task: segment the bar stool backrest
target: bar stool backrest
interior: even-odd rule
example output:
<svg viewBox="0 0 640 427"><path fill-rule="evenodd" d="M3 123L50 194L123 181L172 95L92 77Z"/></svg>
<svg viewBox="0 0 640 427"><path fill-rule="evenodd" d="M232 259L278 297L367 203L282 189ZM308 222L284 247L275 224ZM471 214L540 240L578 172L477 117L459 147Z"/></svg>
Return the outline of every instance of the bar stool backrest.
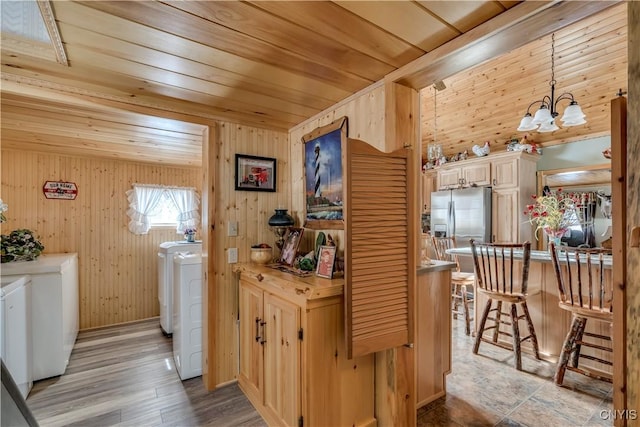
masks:
<svg viewBox="0 0 640 427"><path fill-rule="evenodd" d="M589 314L583 310L590 310L595 314L607 313L612 311L612 284L607 285L604 273L604 255L611 253L608 249L588 248L575 248L563 246L557 246L551 243L551 254L557 281L559 299L561 304L573 307L577 310L583 311L583 315Z"/></svg>
<svg viewBox="0 0 640 427"><path fill-rule="evenodd" d="M456 264L456 271L459 272L460 268L457 255L446 253L447 249L452 249L457 247L455 237L440 237L432 236L432 240L435 254L438 260L442 261L455 262Z"/></svg>
<svg viewBox="0 0 640 427"><path fill-rule="evenodd" d="M503 244L481 243L471 240L471 245L478 288L488 292L511 295L516 294L527 295L531 245L530 242L511 244Z"/></svg>

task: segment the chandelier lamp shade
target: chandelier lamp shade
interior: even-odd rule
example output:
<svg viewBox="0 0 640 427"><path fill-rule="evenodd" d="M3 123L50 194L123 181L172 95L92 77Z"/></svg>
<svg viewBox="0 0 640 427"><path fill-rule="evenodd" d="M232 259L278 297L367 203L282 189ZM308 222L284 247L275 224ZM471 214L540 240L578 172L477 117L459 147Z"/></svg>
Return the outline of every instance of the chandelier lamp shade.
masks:
<svg viewBox="0 0 640 427"><path fill-rule="evenodd" d="M564 92L556 98L555 95L556 88L554 55L555 57L555 35L552 33L551 58L551 79L549 83L551 90L550 96L546 95L540 100L532 102L528 107L526 113L522 119L517 131L525 131L552 132L559 129L555 121L556 118L559 114L558 109L558 105L560 101L566 100L570 101L561 118L562 124L564 127L581 125L586 123L585 115L572 94L568 92ZM534 116L531 113L531 108L536 105L540 105Z"/></svg>

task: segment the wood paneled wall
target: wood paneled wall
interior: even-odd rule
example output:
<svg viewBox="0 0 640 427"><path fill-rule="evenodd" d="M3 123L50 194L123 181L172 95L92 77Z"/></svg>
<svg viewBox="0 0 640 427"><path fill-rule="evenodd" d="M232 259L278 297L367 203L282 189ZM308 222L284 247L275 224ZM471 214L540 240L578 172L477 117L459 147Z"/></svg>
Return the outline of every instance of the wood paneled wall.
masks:
<svg viewBox="0 0 640 427"><path fill-rule="evenodd" d="M289 134L291 154L291 210L297 225L302 226L304 222L305 208L304 157L304 145L302 141L302 136L317 128L328 124L344 116L348 117L348 137L365 141L380 150L385 151L385 87L380 82L354 95L330 109L290 130ZM340 230L324 230L334 237L341 257L344 249L344 232ZM301 245L309 249L315 240L312 230L308 230Z"/></svg>
<svg viewBox="0 0 640 427"><path fill-rule="evenodd" d="M268 226L268 220L276 208L291 209L291 171L296 169L290 162L287 134L283 132L272 131L225 122L219 122L215 129L215 139L218 157L217 161L208 167L214 167L218 186L214 191L217 217L209 221L216 231L215 256L216 311L217 313L215 350L216 354L215 379L216 384L223 384L237 378L238 366L238 289L232 267L227 261L228 248L238 248L238 262L250 262L250 245L265 242L274 247L274 255L279 254L275 242L275 236ZM276 192L235 191L235 153L277 158ZM238 221L238 237L228 237L228 221Z"/></svg>
<svg viewBox="0 0 640 427"><path fill-rule="evenodd" d="M172 229L153 229L146 235L134 235L126 228L129 220L126 214L128 203L125 192L130 189L132 183L139 183L196 187L201 194L201 169L194 167L171 167L115 160L76 157L36 152L2 149L2 200L8 204L7 222L1 225L3 234L18 228L29 228L37 233L45 247L45 253L77 252L79 260L80 304L80 328L84 329L132 321L159 315L157 284L157 248L162 241L183 239ZM49 200L44 197L42 187L46 180L72 181L78 185L78 197L74 200Z"/></svg>

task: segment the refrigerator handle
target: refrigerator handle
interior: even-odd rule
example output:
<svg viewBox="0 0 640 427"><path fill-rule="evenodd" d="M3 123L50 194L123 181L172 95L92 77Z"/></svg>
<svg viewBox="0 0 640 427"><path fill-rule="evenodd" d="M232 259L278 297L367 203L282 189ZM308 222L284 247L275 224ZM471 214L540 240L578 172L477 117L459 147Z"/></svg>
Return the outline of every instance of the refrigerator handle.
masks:
<svg viewBox="0 0 640 427"><path fill-rule="evenodd" d="M450 223L452 228L451 233L449 237L451 237L455 236L456 232L456 226L455 205L455 201L451 201L450 204Z"/></svg>

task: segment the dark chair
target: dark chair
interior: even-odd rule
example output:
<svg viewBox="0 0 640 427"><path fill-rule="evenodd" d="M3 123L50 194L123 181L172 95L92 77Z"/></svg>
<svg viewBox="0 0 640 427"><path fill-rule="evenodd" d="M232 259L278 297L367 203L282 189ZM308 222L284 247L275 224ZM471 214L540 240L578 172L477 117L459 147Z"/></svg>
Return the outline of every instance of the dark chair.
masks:
<svg viewBox="0 0 640 427"><path fill-rule="evenodd" d="M516 369L522 370L521 349L521 343L526 340L531 341L536 359L540 360L538 343L534 328L527 306L529 265L530 265L530 242L519 244L500 244L478 243L471 239L471 244L477 281L477 290L488 297L480 322L474 344L473 353L477 354L481 342L486 342L510 350L514 352ZM525 338L520 337L519 320L525 320L529 333ZM511 337L512 344L504 343L498 339L501 334ZM500 325L511 325L511 333L500 330ZM503 303L507 304L511 307L508 313L501 312ZM493 331L491 338L484 338L484 332ZM486 326L488 320L492 320L492 326ZM522 314L518 314L518 305L522 310ZM503 316L509 316L511 321L505 320ZM490 313L494 313L494 317L490 317Z"/></svg>
<svg viewBox="0 0 640 427"><path fill-rule="evenodd" d="M451 278L452 288L452 308L454 319L460 314L462 314L465 321L465 331L466 335L470 335L471 328L470 324L473 319L471 315L470 304L474 304L474 297L475 275L472 273L460 272L460 268L457 256L446 252L449 249L456 248L456 242L455 237L438 237L432 236L434 251L438 260L447 261L456 263L456 270L452 272ZM462 313L459 312L460 304L462 307Z"/></svg>
<svg viewBox="0 0 640 427"><path fill-rule="evenodd" d="M579 367L580 357L607 365L612 366L612 362L587 354L582 354L583 347L589 347L601 351L612 354L611 339L611 332L607 336L585 332L586 325L588 320L597 321L606 323L611 331L613 318L612 307L612 287L606 285L604 270L604 255L611 252L606 249L597 249L558 247L551 244L552 260L558 285L559 307L570 312L572 316L571 327L564 341L553 380L558 385L562 385L566 369L612 383L612 378L606 373L599 372ZM590 342L585 341L584 337L590 337ZM601 340L595 343L591 338Z"/></svg>

